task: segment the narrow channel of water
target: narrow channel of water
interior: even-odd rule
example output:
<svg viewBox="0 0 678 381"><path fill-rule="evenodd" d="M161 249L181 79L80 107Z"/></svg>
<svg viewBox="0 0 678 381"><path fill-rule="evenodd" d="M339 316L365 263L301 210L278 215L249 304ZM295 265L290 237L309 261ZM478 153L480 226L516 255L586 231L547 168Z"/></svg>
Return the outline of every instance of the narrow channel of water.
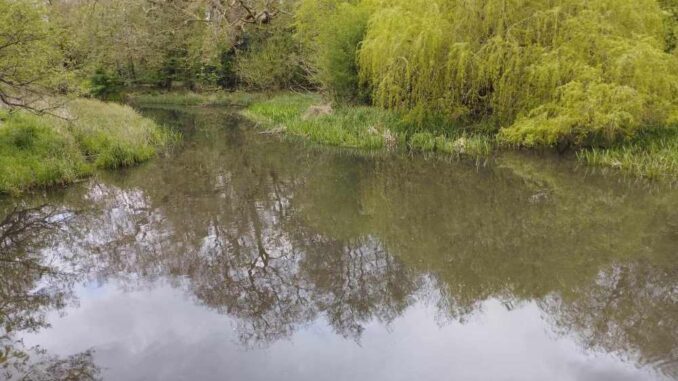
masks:
<svg viewBox="0 0 678 381"><path fill-rule="evenodd" d="M16 213L6 219L4 232L15 232L0 247L15 254L16 263L0 265L0 317L4 326L0 341L17 355L4 356L20 373L63 361L62 369L98 368L105 380L648 380L678 379L678 192L672 188L627 180L618 176L589 174L569 162L506 156L486 165L402 155L365 155L316 147L261 134L232 114L212 109L154 109L143 112L184 132L184 144L168 156L131 170L102 174L87 182L23 199ZM15 208L17 201L0 200L0 221ZM44 362L22 361L22 353ZM22 213L19 209L49 205ZM30 234L15 227L28 226Z"/></svg>

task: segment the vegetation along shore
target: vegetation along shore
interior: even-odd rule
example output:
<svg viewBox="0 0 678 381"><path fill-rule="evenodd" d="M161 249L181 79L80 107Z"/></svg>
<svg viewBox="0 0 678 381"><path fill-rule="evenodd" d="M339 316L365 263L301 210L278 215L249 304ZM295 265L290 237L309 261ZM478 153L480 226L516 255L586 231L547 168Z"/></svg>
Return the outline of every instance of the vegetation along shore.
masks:
<svg viewBox="0 0 678 381"><path fill-rule="evenodd" d="M94 169L111 169L130 166L149 160L176 139L176 135L162 128L151 120L140 115L130 107L117 104L85 99L79 99L67 103L58 110L60 115L43 114L37 115L23 111L14 112L0 111L0 193L19 194L30 189L70 183L92 174Z"/></svg>
<svg viewBox="0 0 678 381"><path fill-rule="evenodd" d="M507 8L504 0L463 1L449 0L297 0L272 4L253 0L229 3L203 0L185 0L158 7L134 0L108 1L105 7L89 0L65 1L0 1L0 193L18 194L27 189L71 182L91 173L94 168L115 168L147 161L176 137L123 103L242 108L242 113L271 132L285 133L325 144L363 149L405 149L479 158L508 150L554 150L589 165L607 167L640 177L677 179L678 169L678 5L675 0L519 1Z"/></svg>

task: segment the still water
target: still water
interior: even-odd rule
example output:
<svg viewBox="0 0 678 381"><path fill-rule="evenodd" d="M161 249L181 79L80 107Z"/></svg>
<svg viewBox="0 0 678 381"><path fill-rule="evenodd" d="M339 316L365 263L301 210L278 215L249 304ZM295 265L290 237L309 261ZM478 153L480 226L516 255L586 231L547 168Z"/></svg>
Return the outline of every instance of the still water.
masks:
<svg viewBox="0 0 678 381"><path fill-rule="evenodd" d="M232 113L214 109L143 109L143 113L184 132L184 143L167 156L135 169L105 174L67 189L34 195L22 200L0 200L0 310L3 377L29 374L29 379L53 379L75 374L94 374L108 380L678 380L678 192L671 187L634 181L611 174L594 174L563 160L506 155L489 163L463 162L398 154L366 154L316 147L259 133Z"/></svg>

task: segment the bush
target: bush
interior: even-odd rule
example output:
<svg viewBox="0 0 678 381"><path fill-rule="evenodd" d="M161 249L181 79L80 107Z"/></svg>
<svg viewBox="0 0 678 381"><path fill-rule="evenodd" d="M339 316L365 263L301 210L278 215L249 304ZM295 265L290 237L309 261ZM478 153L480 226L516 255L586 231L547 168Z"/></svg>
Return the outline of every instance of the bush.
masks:
<svg viewBox="0 0 678 381"><path fill-rule="evenodd" d="M238 55L235 61L234 69L240 83L247 88L258 90L278 90L306 84L305 74L300 64L300 58L299 47L293 38L292 32L285 27L273 27L273 30L261 30L250 38L247 50Z"/></svg>
<svg viewBox="0 0 678 381"><path fill-rule="evenodd" d="M300 4L297 14L297 24L298 32L297 36L305 45L313 80L319 84L323 89L337 101L353 103L367 103L369 99L369 92L360 82L358 75L357 53L358 49L367 29L367 21L370 14L369 7L355 2L331 0L304 0Z"/></svg>
<svg viewBox="0 0 678 381"><path fill-rule="evenodd" d="M97 69L90 80L90 94L98 99L107 100L117 100L121 98L122 82L118 77L109 73L103 69Z"/></svg>
<svg viewBox="0 0 678 381"><path fill-rule="evenodd" d="M366 31L369 14L369 8L363 5L331 0L324 0L319 7L317 0L304 0L301 4L298 14L297 23L299 30L299 37L306 43L309 53L313 74L313 79L321 85L337 101L364 103L368 101L369 93L360 85L358 74L357 51Z"/></svg>

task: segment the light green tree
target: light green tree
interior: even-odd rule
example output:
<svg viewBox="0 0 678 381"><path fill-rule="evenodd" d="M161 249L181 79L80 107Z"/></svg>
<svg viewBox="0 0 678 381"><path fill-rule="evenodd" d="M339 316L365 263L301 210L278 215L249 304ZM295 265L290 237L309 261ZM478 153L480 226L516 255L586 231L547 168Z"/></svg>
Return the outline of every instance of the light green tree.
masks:
<svg viewBox="0 0 678 381"><path fill-rule="evenodd" d="M526 146L552 145L579 146L607 144L632 137L645 127L673 125L677 120L678 78L678 59L667 51L664 22L665 16L656 0L607 0L595 1L573 0L482 0L478 1L444 0L383 0L371 17L359 55L361 78L372 87L375 103L387 107L408 111L413 121L418 122L433 114L443 115L447 120L466 125L481 122L492 125L504 142Z"/></svg>
<svg viewBox="0 0 678 381"><path fill-rule="evenodd" d="M59 33L50 24L44 4L37 0L0 0L0 106L29 109L35 111L42 111L47 108L44 97L57 87L64 74L61 52L58 48L58 39Z"/></svg>

